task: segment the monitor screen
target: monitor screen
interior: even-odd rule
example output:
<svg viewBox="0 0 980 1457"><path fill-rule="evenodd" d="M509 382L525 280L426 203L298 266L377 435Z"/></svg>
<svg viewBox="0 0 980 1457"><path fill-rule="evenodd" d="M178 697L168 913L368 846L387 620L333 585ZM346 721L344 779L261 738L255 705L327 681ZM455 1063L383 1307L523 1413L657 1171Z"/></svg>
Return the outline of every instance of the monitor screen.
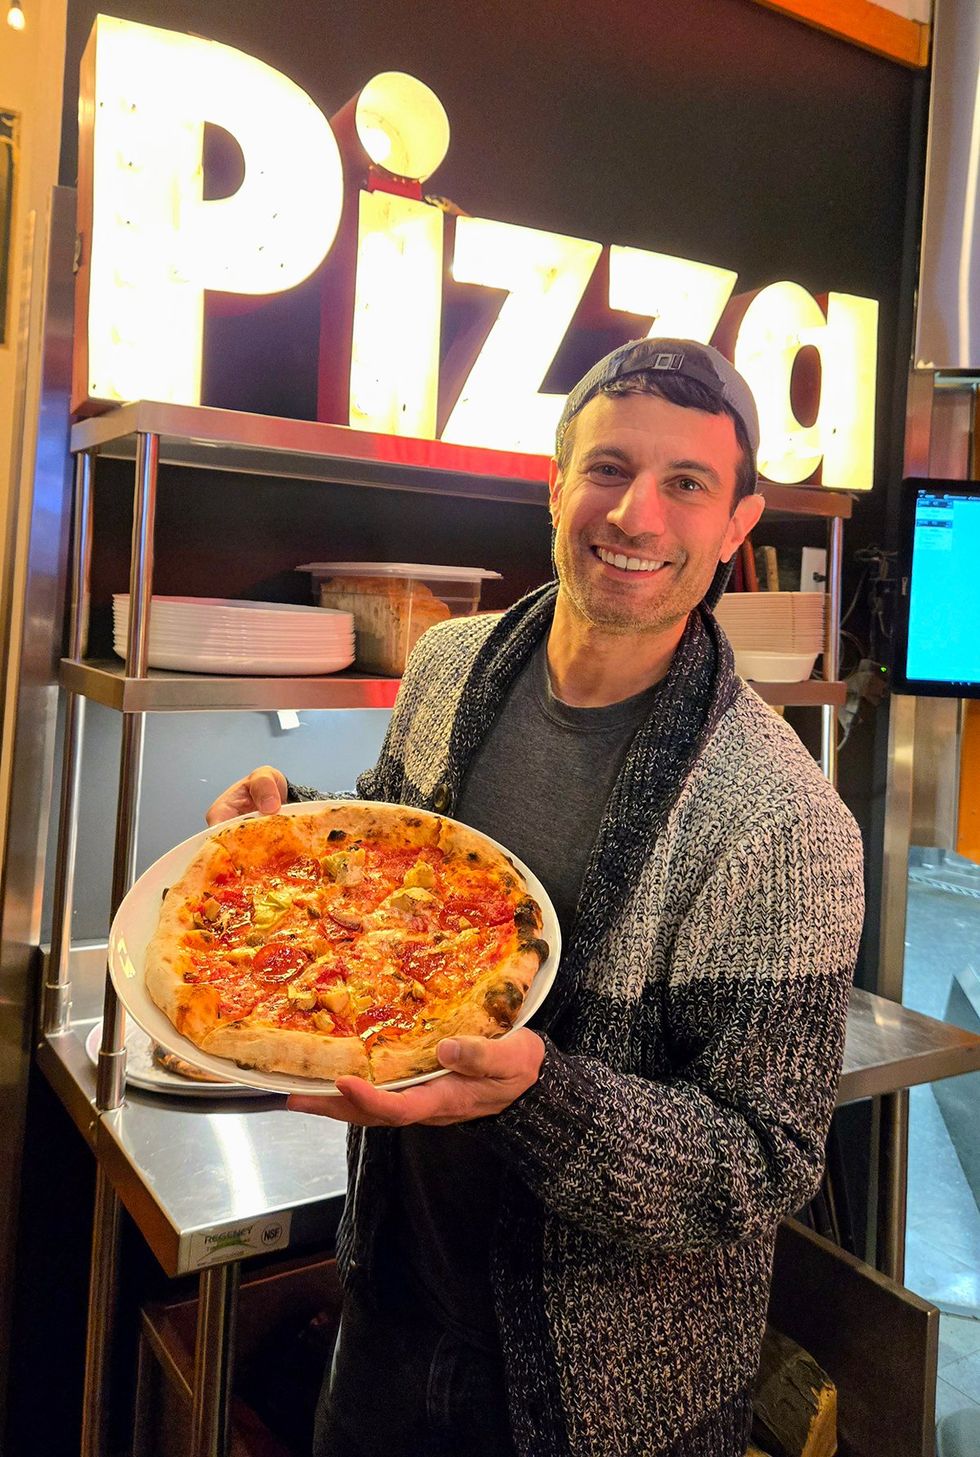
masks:
<svg viewBox="0 0 980 1457"><path fill-rule="evenodd" d="M955 697L980 697L980 481L910 480L904 482L899 557L899 604L893 686L898 692Z"/></svg>

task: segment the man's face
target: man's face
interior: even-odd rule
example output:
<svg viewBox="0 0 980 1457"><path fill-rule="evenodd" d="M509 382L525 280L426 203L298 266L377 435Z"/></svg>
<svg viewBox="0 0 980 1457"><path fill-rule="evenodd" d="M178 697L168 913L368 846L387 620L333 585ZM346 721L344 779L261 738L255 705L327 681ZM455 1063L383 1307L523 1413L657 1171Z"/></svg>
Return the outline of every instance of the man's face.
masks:
<svg viewBox="0 0 980 1457"><path fill-rule="evenodd" d="M733 512L738 446L731 417L678 406L651 395L595 396L574 420L571 453L564 473L552 465L551 511L556 530L555 553L561 587L580 617L611 633L636 633L676 627L702 599L720 561L728 561L761 515L764 503L760 496L745 497Z"/></svg>

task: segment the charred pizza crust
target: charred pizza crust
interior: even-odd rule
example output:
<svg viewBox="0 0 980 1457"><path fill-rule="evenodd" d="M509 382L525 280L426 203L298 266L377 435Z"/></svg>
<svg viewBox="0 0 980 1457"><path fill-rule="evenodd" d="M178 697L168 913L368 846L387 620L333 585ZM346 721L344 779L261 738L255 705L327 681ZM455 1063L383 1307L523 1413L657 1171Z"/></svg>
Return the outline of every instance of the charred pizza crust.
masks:
<svg viewBox="0 0 980 1457"><path fill-rule="evenodd" d="M500 1036L513 1026L548 947L540 938L542 915L514 864L483 836L456 822L401 806L344 801L313 807L306 813L240 821L208 838L179 881L166 892L157 931L146 950L146 989L177 1029L206 1052L231 1059L240 1067L330 1080L353 1073L380 1083L436 1069L436 1043L448 1035ZM282 962L285 972L260 969Z"/></svg>

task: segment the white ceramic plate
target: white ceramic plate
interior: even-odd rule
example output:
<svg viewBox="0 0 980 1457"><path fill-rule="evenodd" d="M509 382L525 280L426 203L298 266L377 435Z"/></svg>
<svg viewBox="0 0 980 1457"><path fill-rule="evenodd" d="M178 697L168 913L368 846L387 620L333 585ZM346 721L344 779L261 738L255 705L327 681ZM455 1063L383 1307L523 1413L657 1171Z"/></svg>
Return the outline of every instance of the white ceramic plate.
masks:
<svg viewBox="0 0 980 1457"><path fill-rule="evenodd" d="M823 640L821 635L808 636L803 634L766 635L743 634L736 631L727 631L727 635L734 651L792 654L819 653L823 648Z"/></svg>
<svg viewBox="0 0 980 1457"><path fill-rule="evenodd" d="M312 605L233 599L199 598L153 595L151 602L151 611L159 607L165 613L174 617L194 617L214 620L245 614L256 616L283 614L320 617L329 612L336 616L351 616L340 609L327 609ZM113 594L114 611L128 613L129 598L127 594Z"/></svg>
<svg viewBox="0 0 980 1457"><path fill-rule="evenodd" d="M165 650L184 649L194 651L254 651L262 655L277 653L307 656L318 652L324 655L334 655L339 651L351 648L355 638L350 632L309 637L288 635L264 637L253 634L225 634L158 629L154 626L150 629L149 639L151 644ZM113 636L117 646L125 646L127 634L117 629Z"/></svg>
<svg viewBox="0 0 980 1457"><path fill-rule="evenodd" d="M333 1081L239 1068L233 1061L206 1053L180 1034L149 996L145 984L145 950L157 926L164 891L178 880L203 843L217 832L252 816L246 816L203 831L179 844L149 867L131 888L118 909L109 934L108 967L117 994L133 1020L153 1040L195 1066L224 1078L276 1093L294 1092L338 1095ZM526 866L501 845L485 837L504 853L524 876L529 892L542 908L544 937L550 952L536 974L515 1027L523 1026L540 1008L554 981L560 959L561 933L553 904L541 883ZM347 801L319 801L284 805L281 813L301 814ZM401 1089L444 1075L444 1068L386 1084L387 1089ZM430 812L412 809L417 815Z"/></svg>
<svg viewBox="0 0 980 1457"><path fill-rule="evenodd" d="M268 1092L237 1082L199 1083L163 1069L153 1059L153 1041L131 1019L127 1019L125 1038L127 1084L145 1091L183 1097L214 1099L268 1097ZM85 1048L91 1062L97 1067L102 1037L101 1020L90 1031L86 1039Z"/></svg>
<svg viewBox="0 0 980 1457"><path fill-rule="evenodd" d="M331 656L321 654L299 657L281 655L263 656L252 653L214 653L156 648L151 640L148 653L148 667L203 673L281 676L324 675L340 671L350 666L355 655L350 650ZM117 655L125 659L125 646L120 644L115 647Z"/></svg>
<svg viewBox="0 0 980 1457"><path fill-rule="evenodd" d="M231 638L254 640L273 639L277 641L326 639L350 635L354 630L352 621L338 621L334 619L311 623L306 620L280 619L270 625L247 620L229 624L209 622L191 623L160 619L154 614L150 623L150 632L180 633L187 636L222 635ZM114 632L128 632L128 619L114 619Z"/></svg>

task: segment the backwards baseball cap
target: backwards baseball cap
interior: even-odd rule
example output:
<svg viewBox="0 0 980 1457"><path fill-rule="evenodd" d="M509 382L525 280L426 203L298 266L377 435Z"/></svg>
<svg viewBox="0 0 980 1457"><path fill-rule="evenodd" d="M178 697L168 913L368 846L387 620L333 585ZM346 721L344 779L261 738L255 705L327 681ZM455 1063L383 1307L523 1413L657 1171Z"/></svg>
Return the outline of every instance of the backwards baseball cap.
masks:
<svg viewBox="0 0 980 1457"><path fill-rule="evenodd" d="M728 406L741 421L751 449L753 467L759 443L759 424L756 404L748 384L729 361L714 347L686 339L664 338L645 338L624 343L600 360L569 393L556 431L556 449L560 450L569 424L591 399L613 382L641 372L682 377L697 381Z"/></svg>

